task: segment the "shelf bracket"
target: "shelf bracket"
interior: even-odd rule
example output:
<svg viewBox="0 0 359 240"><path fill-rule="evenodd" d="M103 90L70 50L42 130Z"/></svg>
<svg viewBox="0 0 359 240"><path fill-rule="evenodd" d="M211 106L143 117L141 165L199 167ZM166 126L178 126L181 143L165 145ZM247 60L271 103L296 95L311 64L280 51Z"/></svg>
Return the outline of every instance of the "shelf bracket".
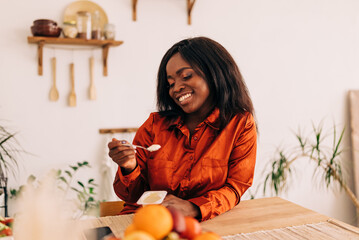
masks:
<svg viewBox="0 0 359 240"><path fill-rule="evenodd" d="M136 21L137 19L137 0L132 0L132 17L133 21Z"/></svg>
<svg viewBox="0 0 359 240"><path fill-rule="evenodd" d="M193 7L194 4L196 0L187 0L187 17L188 25L191 25L191 14ZM138 0L132 0L132 17L133 21L136 21L137 19L137 4Z"/></svg>
<svg viewBox="0 0 359 240"><path fill-rule="evenodd" d="M188 25L191 25L191 14L193 7L194 4L196 0L187 0L187 9Z"/></svg>
<svg viewBox="0 0 359 240"><path fill-rule="evenodd" d="M38 44L38 51L37 49L38 55L38 75L43 75L43 51L44 41L39 41Z"/></svg>
<svg viewBox="0 0 359 240"><path fill-rule="evenodd" d="M102 49L103 65L103 75L106 76L108 75L108 71L107 64L108 55L110 44L107 44L103 46Z"/></svg>

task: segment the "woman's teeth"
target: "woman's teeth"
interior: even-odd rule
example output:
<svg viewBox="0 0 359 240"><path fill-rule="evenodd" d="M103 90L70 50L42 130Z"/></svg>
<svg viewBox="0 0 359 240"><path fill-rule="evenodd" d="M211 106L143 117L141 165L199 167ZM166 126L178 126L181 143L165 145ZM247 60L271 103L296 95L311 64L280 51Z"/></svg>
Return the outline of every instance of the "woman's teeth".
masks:
<svg viewBox="0 0 359 240"><path fill-rule="evenodd" d="M184 95L179 98L180 103L181 102L191 96L193 94L187 93L189 94Z"/></svg>

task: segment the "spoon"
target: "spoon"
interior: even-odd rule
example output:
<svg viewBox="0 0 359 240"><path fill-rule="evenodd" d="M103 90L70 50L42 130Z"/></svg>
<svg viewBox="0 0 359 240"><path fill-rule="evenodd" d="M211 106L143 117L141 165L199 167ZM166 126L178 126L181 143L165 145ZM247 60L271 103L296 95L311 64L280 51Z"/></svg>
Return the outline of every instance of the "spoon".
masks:
<svg viewBox="0 0 359 240"><path fill-rule="evenodd" d="M56 59L54 56L51 60L52 69L53 83L53 84L50 90L50 101L57 101L59 97L59 93L56 87Z"/></svg>
<svg viewBox="0 0 359 240"><path fill-rule="evenodd" d="M76 106L76 95L75 91L74 74L74 63L71 63L70 66L70 70L71 86L71 91L69 97L69 106L74 107Z"/></svg>
<svg viewBox="0 0 359 240"><path fill-rule="evenodd" d="M158 144L154 144L148 147L147 148L142 146L131 144L124 144L122 145L136 148L141 148L151 152L159 150L162 147Z"/></svg>
<svg viewBox="0 0 359 240"><path fill-rule="evenodd" d="M94 84L94 58L92 57L90 57L90 81L89 96L90 100L95 100L96 98L96 90Z"/></svg>

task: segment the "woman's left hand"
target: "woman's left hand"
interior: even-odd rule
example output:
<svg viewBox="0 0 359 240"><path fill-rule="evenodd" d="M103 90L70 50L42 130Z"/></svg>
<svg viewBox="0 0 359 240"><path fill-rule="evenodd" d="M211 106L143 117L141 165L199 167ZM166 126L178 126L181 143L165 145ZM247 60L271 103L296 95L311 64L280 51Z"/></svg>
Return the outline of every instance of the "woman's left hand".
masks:
<svg viewBox="0 0 359 240"><path fill-rule="evenodd" d="M201 214L199 208L194 204L189 201L179 198L171 194L168 194L162 203L162 205L169 208L173 208L181 212L186 216L190 216L195 218L200 217Z"/></svg>

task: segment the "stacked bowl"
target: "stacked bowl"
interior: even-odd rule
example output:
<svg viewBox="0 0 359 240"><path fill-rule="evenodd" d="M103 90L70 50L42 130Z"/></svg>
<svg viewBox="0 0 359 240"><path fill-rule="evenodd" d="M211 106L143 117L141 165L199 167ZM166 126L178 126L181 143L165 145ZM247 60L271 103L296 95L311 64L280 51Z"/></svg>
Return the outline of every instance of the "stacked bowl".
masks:
<svg viewBox="0 0 359 240"><path fill-rule="evenodd" d="M55 37L59 37L61 33L62 29L59 27L55 21L46 19L38 19L33 22L33 26L31 26L31 31L33 35L34 36L38 36Z"/></svg>

